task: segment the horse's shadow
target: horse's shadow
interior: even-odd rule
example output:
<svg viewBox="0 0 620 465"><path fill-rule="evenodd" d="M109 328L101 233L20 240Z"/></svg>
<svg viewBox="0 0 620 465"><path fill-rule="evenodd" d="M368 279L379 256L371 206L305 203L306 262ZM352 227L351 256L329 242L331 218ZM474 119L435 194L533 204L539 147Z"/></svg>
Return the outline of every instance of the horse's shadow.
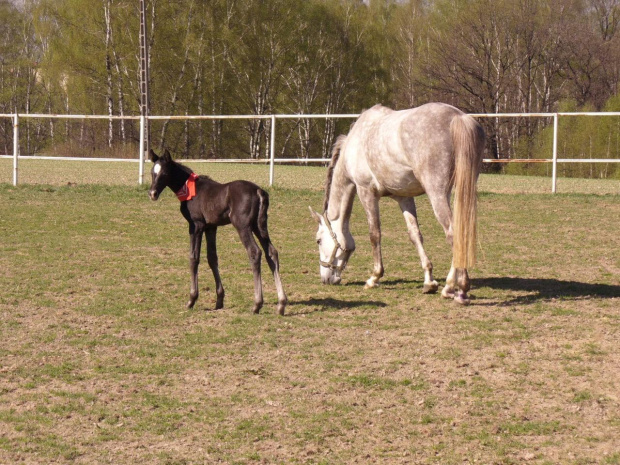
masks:
<svg viewBox="0 0 620 465"><path fill-rule="evenodd" d="M493 277L491 278L480 278L472 280L472 290L485 287L505 291L529 292L528 294L517 296L500 303L502 305L530 304L541 301L546 301L554 299L571 299L576 300L590 298L620 298L620 286L616 285L586 283L574 281L566 281L554 279L523 278L511 277Z"/></svg>
<svg viewBox="0 0 620 465"><path fill-rule="evenodd" d="M547 301L555 299L568 299L575 300L591 298L607 299L612 298L620 298L620 286L616 285L586 283L574 281L566 281L554 279L522 278L512 277L472 278L472 296L474 305L491 306L527 305L542 301ZM287 312L287 316L301 315L305 314L365 306L384 307L388 306L385 302L373 300L349 300L330 298L309 298L309 299L289 302L289 306L303 306L311 308L297 312ZM482 288L489 288L504 291L527 292L527 294L516 296L500 302L483 302L487 299L475 299L475 291ZM417 280L397 279L382 281L383 287L416 284ZM366 283L363 281L354 281L343 284L347 286L354 286L361 287Z"/></svg>
<svg viewBox="0 0 620 465"><path fill-rule="evenodd" d="M339 310L349 308L354 308L363 306L380 307L387 307L386 303L381 301L365 300L348 300L329 298L309 298L309 299L297 301L289 301L289 307L299 305L313 308L296 312L286 312L286 316L291 316L307 314L318 312L323 312L329 310Z"/></svg>

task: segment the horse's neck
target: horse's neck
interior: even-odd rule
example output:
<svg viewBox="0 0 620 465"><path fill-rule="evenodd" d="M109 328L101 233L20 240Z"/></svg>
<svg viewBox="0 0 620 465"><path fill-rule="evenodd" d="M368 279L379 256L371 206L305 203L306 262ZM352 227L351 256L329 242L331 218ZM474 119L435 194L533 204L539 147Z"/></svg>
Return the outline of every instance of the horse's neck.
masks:
<svg viewBox="0 0 620 465"><path fill-rule="evenodd" d="M356 190L355 185L347 175L344 159L340 158L335 166L331 185L327 211L327 215L330 220L342 225L342 232L349 232L349 221Z"/></svg>
<svg viewBox="0 0 620 465"><path fill-rule="evenodd" d="M190 175L192 171L183 169L179 164L173 167L174 172L169 183L170 189L176 192L183 187Z"/></svg>

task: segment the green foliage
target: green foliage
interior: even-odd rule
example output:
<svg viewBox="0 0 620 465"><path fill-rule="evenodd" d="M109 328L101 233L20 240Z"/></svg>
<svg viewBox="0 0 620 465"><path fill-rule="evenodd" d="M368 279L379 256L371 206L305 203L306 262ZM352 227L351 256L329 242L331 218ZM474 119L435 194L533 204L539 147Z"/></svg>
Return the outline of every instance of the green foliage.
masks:
<svg viewBox="0 0 620 465"><path fill-rule="evenodd" d="M620 43L616 36L616 6L593 1L565 2L560 9L553 0L518 2L507 0L369 0L242 0L181 0L170 2L147 0L150 76L151 114L160 115L357 113L377 103L405 109L431 100L448 102L468 112L549 112L571 107L606 111L618 107L618 79L614 64L620 60ZM140 97L138 48L139 4L136 0L0 0L0 112L138 115ZM260 158L269 153L269 120L238 120L234 121L152 121L150 133L154 147L166 147L183 158ZM137 121L27 120L20 141L22 154L100 155L119 157L133 150L138 138ZM489 157L529 158L549 153L549 120L525 118L514 120L484 119ZM348 130L350 121L302 119L278 122L278 155L288 158L327 157L335 136ZM612 119L581 120L562 120L562 152L567 157L616 157L620 147L620 124ZM619 177L617 165L562 165L564 176ZM9 118L0 118L0 149L10 154L12 128ZM549 165L512 165L504 170L515 174L547 174Z"/></svg>

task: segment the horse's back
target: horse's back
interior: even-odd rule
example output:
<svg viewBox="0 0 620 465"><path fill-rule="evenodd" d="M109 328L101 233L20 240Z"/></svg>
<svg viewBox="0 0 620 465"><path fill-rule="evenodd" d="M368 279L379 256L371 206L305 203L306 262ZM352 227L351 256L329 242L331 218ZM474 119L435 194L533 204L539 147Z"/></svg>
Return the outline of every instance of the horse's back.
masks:
<svg viewBox="0 0 620 465"><path fill-rule="evenodd" d="M440 103L429 103L416 108L396 111L378 105L363 113L353 126L348 136L346 145L349 169L358 184L365 185L374 189L381 195L413 196L425 193L430 184L441 190L449 190L454 162L450 124L452 119L465 114L451 105Z"/></svg>

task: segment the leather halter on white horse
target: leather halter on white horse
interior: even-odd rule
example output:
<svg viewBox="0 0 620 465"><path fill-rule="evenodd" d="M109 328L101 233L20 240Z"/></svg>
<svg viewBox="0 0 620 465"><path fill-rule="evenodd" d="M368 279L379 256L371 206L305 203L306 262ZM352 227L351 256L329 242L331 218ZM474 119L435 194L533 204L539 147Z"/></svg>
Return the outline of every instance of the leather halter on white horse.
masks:
<svg viewBox="0 0 620 465"><path fill-rule="evenodd" d="M374 265L372 274L366 283L366 288L375 286L384 273L381 249L381 237L378 198L386 196L397 200L405 219L410 238L419 253L424 274L423 292L432 293L438 291L438 283L433 279L432 264L425 252L417 220L414 197L426 193L436 216L443 228L448 242L453 247L453 262L441 295L464 304L469 302L468 293L470 286L467 268L474 266L476 253L476 226L477 216L476 185L486 138L481 126L471 117L452 106L440 103L430 103L413 109L397 111L378 105L362 113L347 136L340 136L334 145L325 190L324 213L311 212L318 224L317 241L319 245L321 278L324 283L337 284L355 245L349 226L353 199L357 192L368 218ZM450 207L450 198L454 187L454 215Z"/></svg>
<svg viewBox="0 0 620 465"><path fill-rule="evenodd" d="M329 269L341 272L345 269L349 258L353 250L347 248L342 246L339 242L336 235L333 231L331 224L325 212L323 217L326 226L334 242L334 246L331 254L329 260L325 261L319 260L320 265ZM343 254L342 262L339 266L334 263L338 250L342 250Z"/></svg>

